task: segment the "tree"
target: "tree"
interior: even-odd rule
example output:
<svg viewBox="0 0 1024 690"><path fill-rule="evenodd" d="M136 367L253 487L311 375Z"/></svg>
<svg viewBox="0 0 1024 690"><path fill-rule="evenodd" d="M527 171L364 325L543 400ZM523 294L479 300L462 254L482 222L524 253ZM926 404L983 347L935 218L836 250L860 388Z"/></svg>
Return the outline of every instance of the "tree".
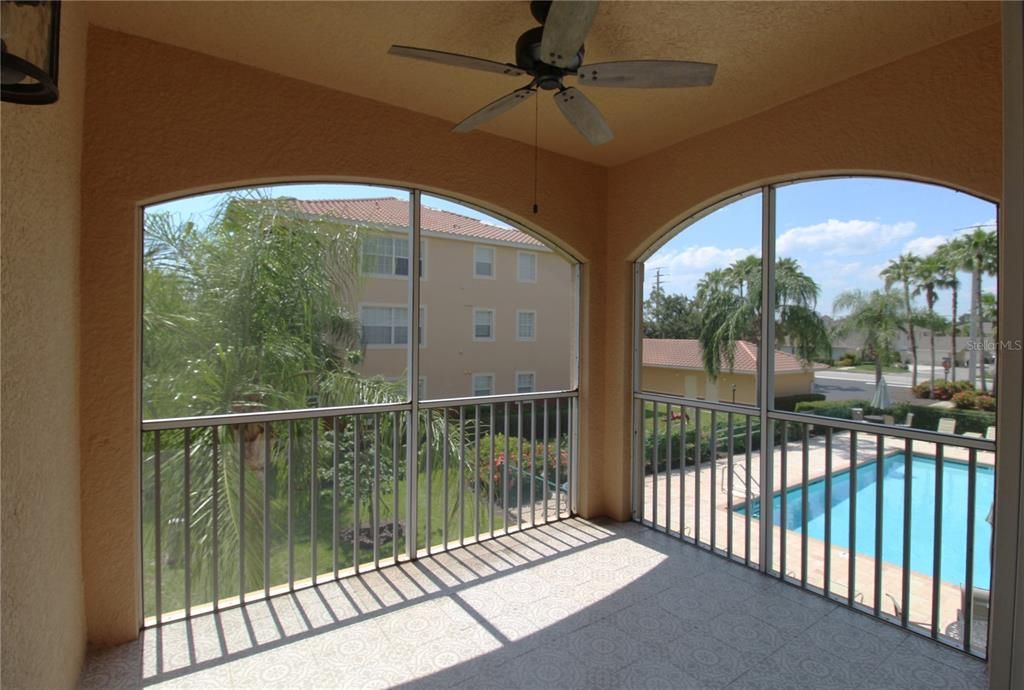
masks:
<svg viewBox="0 0 1024 690"><path fill-rule="evenodd" d="M917 386L917 346L913 315L914 311L911 299L911 289L919 259L913 255L908 253L902 255L897 259L890 261L886 268L882 270L880 274L885 280L885 289L890 290L895 283L902 283L902 288L904 321L910 342L912 369L912 386Z"/></svg>
<svg viewBox="0 0 1024 690"><path fill-rule="evenodd" d="M997 272L998 256L997 237L995 231L978 226L970 233L958 238L964 262L960 267L972 273L970 337L974 345L969 352L969 376L971 384L976 384L976 370L978 349L983 342L982 323L982 288L981 283L983 275L993 275ZM984 357L982 357L980 369L981 377L981 391L987 392Z"/></svg>
<svg viewBox="0 0 1024 690"><path fill-rule="evenodd" d="M689 339L698 337L700 328L700 320L695 301L683 295L667 294L662 286L657 285L643 305L643 337L663 339Z"/></svg>
<svg viewBox="0 0 1024 690"><path fill-rule="evenodd" d="M957 365L956 356L958 351L957 344L958 318L958 295L960 284L958 276L958 272L964 261L962 248L955 239L940 245L933 253L939 263L942 283L951 290L951 304L952 314L950 322L951 348L951 379L955 382Z"/></svg>
<svg viewBox="0 0 1024 690"><path fill-rule="evenodd" d="M939 255L933 254L918 260L913 276L915 284L914 295L924 294L927 308L928 322L935 324L934 306L938 300L938 290L952 287L956 279L954 271L950 279L950 270L943 262ZM935 329L929 329L930 363L930 375L929 386L931 391L935 377Z"/></svg>
<svg viewBox="0 0 1024 690"><path fill-rule="evenodd" d="M833 312L845 314L833 329L839 335L844 335L854 332L864 333L865 337L865 349L875 360L876 386L881 379L883 362L890 361L895 354L893 343L904 328L904 310L905 306L903 297L893 290L876 290L869 292L858 290L849 290L838 295L833 304Z"/></svg>
<svg viewBox="0 0 1024 690"><path fill-rule="evenodd" d="M704 369L712 381L720 374L723 360L731 369L735 361L735 343L740 340L749 340L761 347L761 260L755 256L749 256L724 269L714 270L705 275L698 285L696 302L701 315L699 338L703 352ZM777 341L793 343L799 357L807 362L831 349L826 326L815 310L819 289L816 283L802 271L794 258L777 260L775 270L775 326Z"/></svg>

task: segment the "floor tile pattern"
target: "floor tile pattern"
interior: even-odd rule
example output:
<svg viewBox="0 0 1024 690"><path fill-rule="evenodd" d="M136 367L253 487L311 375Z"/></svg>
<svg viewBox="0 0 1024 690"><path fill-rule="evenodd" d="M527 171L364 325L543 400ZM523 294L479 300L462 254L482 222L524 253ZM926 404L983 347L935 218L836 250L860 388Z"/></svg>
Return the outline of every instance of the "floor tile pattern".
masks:
<svg viewBox="0 0 1024 690"><path fill-rule="evenodd" d="M566 520L309 589L145 630L137 642L89 654L79 682L82 688L198 687L206 688L502 688L674 688L988 688L984 663L775 580L640 525Z"/></svg>

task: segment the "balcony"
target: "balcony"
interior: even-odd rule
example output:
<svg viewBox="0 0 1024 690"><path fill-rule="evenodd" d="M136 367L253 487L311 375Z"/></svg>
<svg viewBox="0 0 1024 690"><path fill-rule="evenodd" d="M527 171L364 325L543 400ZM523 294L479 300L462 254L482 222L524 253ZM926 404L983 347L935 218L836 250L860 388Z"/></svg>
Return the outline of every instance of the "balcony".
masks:
<svg viewBox="0 0 1024 690"><path fill-rule="evenodd" d="M859 687L892 688L987 687L985 664L979 660L711 554L704 549L640 525L567 519L347 578L145 629L137 642L90 654L80 680L81 687L324 687L552 687Z"/></svg>

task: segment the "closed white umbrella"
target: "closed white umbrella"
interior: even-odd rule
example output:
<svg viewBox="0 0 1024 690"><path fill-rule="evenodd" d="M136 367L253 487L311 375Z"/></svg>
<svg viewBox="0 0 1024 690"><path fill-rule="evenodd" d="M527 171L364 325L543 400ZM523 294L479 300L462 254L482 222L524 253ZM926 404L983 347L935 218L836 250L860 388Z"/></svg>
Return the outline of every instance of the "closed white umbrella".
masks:
<svg viewBox="0 0 1024 690"><path fill-rule="evenodd" d="M886 383L883 375L880 379L876 387L871 403L872 408L883 410L888 410L891 406L891 402Z"/></svg>

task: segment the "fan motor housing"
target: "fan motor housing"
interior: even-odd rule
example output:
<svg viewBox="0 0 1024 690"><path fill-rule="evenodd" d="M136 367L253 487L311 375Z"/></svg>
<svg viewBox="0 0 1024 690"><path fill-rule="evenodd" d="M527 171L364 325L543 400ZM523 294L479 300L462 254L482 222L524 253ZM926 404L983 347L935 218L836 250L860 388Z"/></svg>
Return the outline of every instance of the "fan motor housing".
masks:
<svg viewBox="0 0 1024 690"><path fill-rule="evenodd" d="M525 31L516 41L516 65L538 79L538 87L545 89L551 89L558 88L558 83L564 74L574 74L583 63L584 46L580 47L574 59L564 68L555 67L546 63L540 58L542 37L544 28L540 26Z"/></svg>

